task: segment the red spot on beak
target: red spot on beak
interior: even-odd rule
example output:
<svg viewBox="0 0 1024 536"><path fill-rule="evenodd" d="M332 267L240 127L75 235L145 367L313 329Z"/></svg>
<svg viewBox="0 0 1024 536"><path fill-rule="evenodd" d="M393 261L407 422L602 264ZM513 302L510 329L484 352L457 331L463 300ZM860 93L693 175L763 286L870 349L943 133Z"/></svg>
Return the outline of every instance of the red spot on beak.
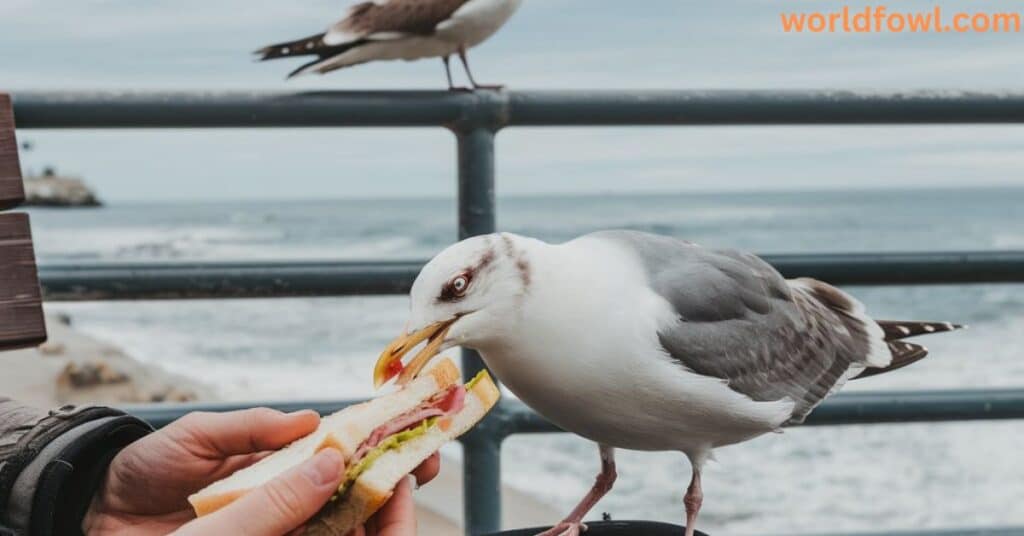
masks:
<svg viewBox="0 0 1024 536"><path fill-rule="evenodd" d="M385 382L393 378L401 373L404 367L401 361L397 359L389 363L387 367Z"/></svg>

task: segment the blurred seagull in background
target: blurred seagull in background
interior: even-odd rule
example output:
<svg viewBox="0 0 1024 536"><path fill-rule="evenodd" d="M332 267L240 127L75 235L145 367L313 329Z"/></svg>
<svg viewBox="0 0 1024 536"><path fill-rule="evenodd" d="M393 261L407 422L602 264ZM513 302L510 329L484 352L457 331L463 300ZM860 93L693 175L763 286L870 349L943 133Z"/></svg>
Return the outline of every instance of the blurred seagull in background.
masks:
<svg viewBox="0 0 1024 536"><path fill-rule="evenodd" d="M324 32L297 40L270 45L257 51L262 60L314 56L313 60L292 71L287 78L309 73L325 73L346 67L377 60L412 60L430 57L441 57L444 63L449 89L455 89L450 68L450 56L458 54L473 88L496 89L502 87L478 84L472 74L467 57L467 50L481 43L502 27L518 8L522 0L375 0L362 2L351 7L343 19L331 26Z"/></svg>
<svg viewBox="0 0 1024 536"><path fill-rule="evenodd" d="M691 480L684 498L687 536L692 536L703 497L700 471L714 448L737 443L802 422L810 412L848 380L900 369L925 357L927 349L904 338L953 330L961 326L945 323L872 320L855 298L824 282L806 278L787 280L756 255L732 250L713 250L672 238L630 231L605 231L556 245L508 233L474 237L447 248L424 267L412 286L409 328L382 353L373 376L378 387L397 375L399 385L413 379L435 354L455 345L476 349L499 379L524 402L561 428L599 443L601 472L592 488L565 520L544 535L579 535L585 514L611 489L616 477L614 448L683 452L692 464ZM405 366L400 360L421 342L426 344Z"/></svg>

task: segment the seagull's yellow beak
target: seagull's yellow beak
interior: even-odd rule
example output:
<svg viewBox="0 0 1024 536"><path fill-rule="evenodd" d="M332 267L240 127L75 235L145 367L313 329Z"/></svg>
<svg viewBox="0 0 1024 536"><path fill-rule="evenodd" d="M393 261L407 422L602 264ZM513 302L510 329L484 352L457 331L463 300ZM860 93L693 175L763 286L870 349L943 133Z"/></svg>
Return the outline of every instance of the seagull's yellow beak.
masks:
<svg viewBox="0 0 1024 536"><path fill-rule="evenodd" d="M449 320L437 322L415 332L401 335L388 345L379 357L374 370L374 388L379 388L397 375L396 385L402 386L418 376L422 370L439 351L450 327L457 318ZM401 359L424 340L428 343L408 364L403 366Z"/></svg>

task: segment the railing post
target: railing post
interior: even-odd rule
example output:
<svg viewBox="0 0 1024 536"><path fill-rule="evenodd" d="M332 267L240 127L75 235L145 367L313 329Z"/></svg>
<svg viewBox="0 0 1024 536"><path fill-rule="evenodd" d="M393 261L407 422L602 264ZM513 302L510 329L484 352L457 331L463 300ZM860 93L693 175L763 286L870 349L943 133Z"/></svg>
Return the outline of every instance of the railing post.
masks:
<svg viewBox="0 0 1024 536"><path fill-rule="evenodd" d="M458 226L460 239L496 231L494 176L495 172L494 145L496 131L489 126L473 125L466 128L455 128L458 146ZM499 530L501 521L500 453L501 439L481 432L471 433L463 440L464 460L464 527L466 535L472 535ZM462 368L466 377L470 378L485 366L477 352L463 349Z"/></svg>
<svg viewBox="0 0 1024 536"><path fill-rule="evenodd" d="M495 173L494 156L495 131L486 127L473 127L463 131L456 131L458 146L458 232L460 240L474 236L491 233L496 230L494 177ZM464 350L462 360L464 376L471 378L485 367L477 352L470 350Z"/></svg>

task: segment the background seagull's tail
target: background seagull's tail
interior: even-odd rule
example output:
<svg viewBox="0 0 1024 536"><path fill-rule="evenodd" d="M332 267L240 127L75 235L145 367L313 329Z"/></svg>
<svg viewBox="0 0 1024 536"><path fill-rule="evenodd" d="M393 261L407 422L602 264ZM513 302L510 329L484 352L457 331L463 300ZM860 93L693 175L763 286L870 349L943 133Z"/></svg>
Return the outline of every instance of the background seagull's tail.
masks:
<svg viewBox="0 0 1024 536"><path fill-rule="evenodd" d="M355 63L343 63L327 61L351 49L369 42L366 38L335 45L328 45L324 43L324 32L293 41L274 44L267 46L255 51L261 61L293 57L316 56L316 58L302 65L290 72L287 78L291 78L298 75L313 72L318 72L322 73L350 65Z"/></svg>
<svg viewBox="0 0 1024 536"><path fill-rule="evenodd" d="M885 340L892 354L892 361L888 366L877 368L867 368L853 379L868 377L902 368L922 359L928 354L927 348L921 345L906 342L902 339L915 336L951 331L963 328L965 326L943 322L887 321L876 321L885 334Z"/></svg>

